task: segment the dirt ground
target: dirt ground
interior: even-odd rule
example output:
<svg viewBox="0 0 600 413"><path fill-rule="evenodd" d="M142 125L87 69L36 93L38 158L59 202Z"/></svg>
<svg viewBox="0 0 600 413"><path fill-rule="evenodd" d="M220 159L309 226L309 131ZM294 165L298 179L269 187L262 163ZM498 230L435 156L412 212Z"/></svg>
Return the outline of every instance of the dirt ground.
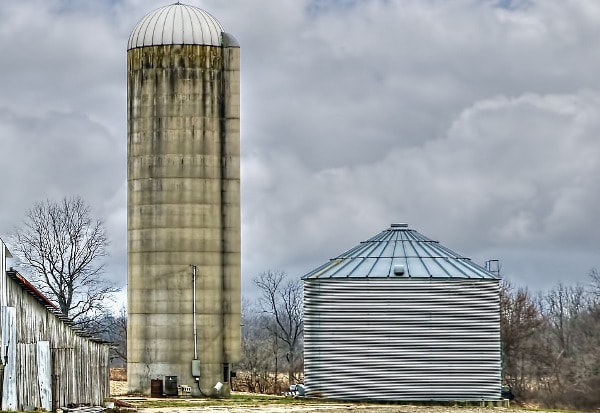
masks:
<svg viewBox="0 0 600 413"><path fill-rule="evenodd" d="M119 381L111 380L110 384L112 396L136 406L138 412L149 413L197 413L201 412L212 413L301 413L346 413L350 412L361 413L492 413L523 413L528 410L521 407L476 407L454 406L430 406L391 404L328 402L321 403L313 401L299 402L291 404L278 404L267 402L247 403L235 405L225 401L221 404L216 404L212 399L209 404L204 400L187 399L184 406L178 406L176 401L172 407L144 407L144 399L126 397L127 385L125 381ZM547 413L536 409L534 413Z"/></svg>
<svg viewBox="0 0 600 413"><path fill-rule="evenodd" d="M113 396L119 396L126 395L127 393L127 383L128 382L119 380L119 381L114 380L110 380L110 395Z"/></svg>
<svg viewBox="0 0 600 413"><path fill-rule="evenodd" d="M215 413L291 413L345 413L349 412L366 413L372 412L379 413L489 413L500 412L504 413L511 412L523 412L523 410L514 410L503 408L472 408L400 405L387 405L351 403L333 403L319 404L312 403L308 404L280 405L273 404L257 405L245 405L233 406L229 405L221 406L209 406L177 408L144 408L139 411L146 413L196 413L200 412Z"/></svg>

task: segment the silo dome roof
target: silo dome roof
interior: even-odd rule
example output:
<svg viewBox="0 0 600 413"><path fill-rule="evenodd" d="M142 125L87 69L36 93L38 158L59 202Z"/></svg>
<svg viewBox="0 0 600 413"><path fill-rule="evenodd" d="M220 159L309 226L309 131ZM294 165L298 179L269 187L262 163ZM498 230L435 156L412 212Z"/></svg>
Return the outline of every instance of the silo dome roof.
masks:
<svg viewBox="0 0 600 413"><path fill-rule="evenodd" d="M438 278L499 279L499 276L474 263L470 259L454 252L448 248L410 228L405 224L393 224L389 228L336 257L305 275L303 279L342 278Z"/></svg>
<svg viewBox="0 0 600 413"><path fill-rule="evenodd" d="M202 9L177 2L177 3L159 8L147 14L137 24L130 35L128 43L128 50L135 48L147 46L193 44L198 45L221 46L223 29L220 23L211 15Z"/></svg>

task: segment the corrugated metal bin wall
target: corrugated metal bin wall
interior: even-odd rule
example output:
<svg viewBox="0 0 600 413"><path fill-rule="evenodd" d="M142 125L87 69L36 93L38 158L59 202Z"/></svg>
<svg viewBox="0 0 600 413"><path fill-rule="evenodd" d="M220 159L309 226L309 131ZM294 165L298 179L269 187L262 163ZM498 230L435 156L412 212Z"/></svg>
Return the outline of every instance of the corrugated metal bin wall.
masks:
<svg viewBox="0 0 600 413"><path fill-rule="evenodd" d="M304 287L305 341L305 383L308 396L344 399L407 400L495 400L500 398L500 337L498 280L365 278L361 279L306 279Z"/></svg>

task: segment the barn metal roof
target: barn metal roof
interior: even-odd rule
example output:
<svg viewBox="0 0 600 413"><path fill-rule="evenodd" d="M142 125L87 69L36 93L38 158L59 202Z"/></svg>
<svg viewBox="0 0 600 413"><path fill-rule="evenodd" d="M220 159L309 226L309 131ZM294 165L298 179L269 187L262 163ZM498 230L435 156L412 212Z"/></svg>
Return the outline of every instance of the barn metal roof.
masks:
<svg viewBox="0 0 600 413"><path fill-rule="evenodd" d="M220 23L211 15L202 9L177 2L173 4L159 8L149 13L140 20L133 30L129 38L127 50L139 47L165 45L180 45L187 44L217 46L221 46L223 29Z"/></svg>
<svg viewBox="0 0 600 413"><path fill-rule="evenodd" d="M392 224L391 227L345 252L303 276L302 279L347 278L446 278L469 279L499 279L497 275L476 264L469 259L454 252L446 247L414 230L409 228L407 224Z"/></svg>

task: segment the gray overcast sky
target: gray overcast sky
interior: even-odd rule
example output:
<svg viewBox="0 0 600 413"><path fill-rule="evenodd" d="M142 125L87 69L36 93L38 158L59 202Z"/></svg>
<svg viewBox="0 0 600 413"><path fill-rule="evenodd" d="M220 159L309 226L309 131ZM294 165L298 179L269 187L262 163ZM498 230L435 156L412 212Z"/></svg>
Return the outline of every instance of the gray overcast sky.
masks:
<svg viewBox="0 0 600 413"><path fill-rule="evenodd" d="M412 228L481 264L488 259L501 259L504 278L537 291L562 283L586 282L589 270L600 265L600 232L597 227L600 192L600 2L585 0L187 0L189 4L208 10L240 41L242 51L242 222L244 291L251 291L251 277L267 269L281 269L297 277L397 222L407 222ZM151 0L1 0L0 5L0 177L3 186L0 201L0 236L6 241L33 202L80 194L106 223L112 241L108 275L124 286L126 282L126 45L131 29L146 13L170 2Z"/></svg>

